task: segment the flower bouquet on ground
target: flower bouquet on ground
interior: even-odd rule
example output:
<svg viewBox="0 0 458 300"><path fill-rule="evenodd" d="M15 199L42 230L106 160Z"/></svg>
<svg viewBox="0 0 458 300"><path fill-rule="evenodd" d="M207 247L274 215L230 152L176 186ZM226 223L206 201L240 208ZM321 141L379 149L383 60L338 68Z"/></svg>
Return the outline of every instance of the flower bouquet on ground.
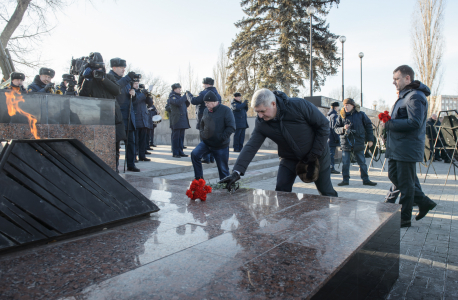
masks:
<svg viewBox="0 0 458 300"><path fill-rule="evenodd" d="M201 199L199 200L206 201L207 195L207 194L212 192L212 187L208 185L206 185L206 183L204 179L194 179L191 184L189 188L186 192L186 195L192 200Z"/></svg>

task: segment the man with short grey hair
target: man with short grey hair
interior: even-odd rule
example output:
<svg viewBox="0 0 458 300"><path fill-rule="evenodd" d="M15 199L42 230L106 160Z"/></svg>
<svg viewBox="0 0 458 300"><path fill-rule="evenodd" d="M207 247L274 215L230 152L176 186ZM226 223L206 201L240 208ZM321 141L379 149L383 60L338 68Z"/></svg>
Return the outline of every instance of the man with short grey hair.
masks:
<svg viewBox="0 0 458 300"><path fill-rule="evenodd" d="M231 175L223 179L219 183L225 183L228 190L232 189L237 180L244 175L249 165L266 138L269 138L277 144L280 161L277 177L276 191L282 191L291 192L297 175L303 182L314 182L321 195L337 197L337 193L333 188L330 178L330 156L327 141L329 134L329 123L325 116L311 103L301 98L290 98L284 93L280 91L271 91L267 89L260 89L253 94L252 105L257 115L255 126L250 139L243 148L236 162Z"/></svg>

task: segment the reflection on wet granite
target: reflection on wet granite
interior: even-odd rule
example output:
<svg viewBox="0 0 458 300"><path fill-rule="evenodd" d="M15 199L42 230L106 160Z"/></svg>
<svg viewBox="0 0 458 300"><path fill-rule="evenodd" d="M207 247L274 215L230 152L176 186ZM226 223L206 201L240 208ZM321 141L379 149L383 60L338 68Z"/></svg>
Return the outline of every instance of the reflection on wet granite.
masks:
<svg viewBox="0 0 458 300"><path fill-rule="evenodd" d="M400 218L397 205L311 195L243 189L232 195L224 190L214 190L205 202L189 200L184 194L190 182L127 176L127 180L143 194L162 209L149 218L76 239L0 257L0 291L7 291L6 296L13 299L28 298L56 299L73 296L77 299L249 299L272 298L333 299L337 298L356 299L377 299L384 296L398 276Z"/></svg>

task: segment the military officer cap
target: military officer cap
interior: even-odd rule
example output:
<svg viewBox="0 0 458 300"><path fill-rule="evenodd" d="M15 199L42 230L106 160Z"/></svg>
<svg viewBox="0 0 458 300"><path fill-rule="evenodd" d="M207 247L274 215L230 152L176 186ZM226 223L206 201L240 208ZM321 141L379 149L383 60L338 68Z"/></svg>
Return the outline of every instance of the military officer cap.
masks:
<svg viewBox="0 0 458 300"><path fill-rule="evenodd" d="M331 102L331 107L339 107L340 106L338 102L333 102L332 104Z"/></svg>
<svg viewBox="0 0 458 300"><path fill-rule="evenodd" d="M241 97L242 96L241 93L237 92L232 95L235 97Z"/></svg>
<svg viewBox="0 0 458 300"><path fill-rule="evenodd" d="M44 68L44 67L39 70L39 75L48 75L52 78L54 78L55 74L55 71L54 70L49 68Z"/></svg>
<svg viewBox="0 0 458 300"><path fill-rule="evenodd" d="M209 77L205 77L207 78L204 78L202 83L205 84L214 85L214 80L211 78Z"/></svg>
<svg viewBox="0 0 458 300"><path fill-rule="evenodd" d="M171 86L172 88L172 90L174 90L178 88L181 88L181 85L178 83L176 83Z"/></svg>
<svg viewBox="0 0 458 300"><path fill-rule="evenodd" d="M110 60L110 64L112 68L115 67L124 67L128 66L126 64L126 60L125 60L118 58L114 58Z"/></svg>
<svg viewBox="0 0 458 300"><path fill-rule="evenodd" d="M18 79L25 80L25 75L22 73L16 72L12 72L10 75L10 79L13 80Z"/></svg>
<svg viewBox="0 0 458 300"><path fill-rule="evenodd" d="M205 101L203 102L217 102L218 100L218 99L215 94L211 91L210 91L206 93L203 100Z"/></svg>

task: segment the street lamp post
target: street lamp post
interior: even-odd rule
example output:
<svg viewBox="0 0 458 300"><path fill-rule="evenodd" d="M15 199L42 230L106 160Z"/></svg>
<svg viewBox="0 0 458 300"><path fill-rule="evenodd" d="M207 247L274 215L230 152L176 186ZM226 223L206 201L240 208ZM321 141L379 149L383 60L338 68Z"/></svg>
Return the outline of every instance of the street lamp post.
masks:
<svg viewBox="0 0 458 300"><path fill-rule="evenodd" d="M361 76L361 107L363 107L363 95L362 80L362 58L364 57L364 53L362 52L359 53L360 60L361 64L360 62Z"/></svg>
<svg viewBox="0 0 458 300"><path fill-rule="evenodd" d="M309 72L310 86L310 97L314 96L313 95L313 74L312 52L313 51L312 44L312 17L316 12L316 8L312 6L309 6L306 11L307 11L307 13L310 17L310 68Z"/></svg>
<svg viewBox="0 0 458 300"><path fill-rule="evenodd" d="M342 44L342 102L344 99L344 44L346 40L346 37L344 36L340 36L339 40Z"/></svg>

